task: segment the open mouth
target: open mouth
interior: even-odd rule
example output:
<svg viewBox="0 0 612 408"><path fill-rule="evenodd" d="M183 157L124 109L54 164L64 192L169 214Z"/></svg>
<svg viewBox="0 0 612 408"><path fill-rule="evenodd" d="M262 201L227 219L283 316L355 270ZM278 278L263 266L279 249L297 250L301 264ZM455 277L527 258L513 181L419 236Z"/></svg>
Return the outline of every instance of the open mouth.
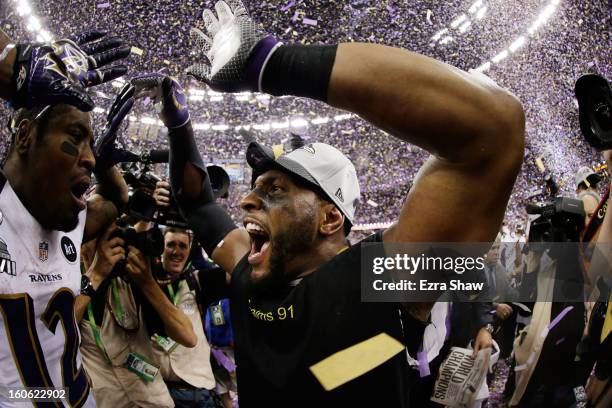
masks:
<svg viewBox="0 0 612 408"><path fill-rule="evenodd" d="M249 220L245 222L245 227L251 238L251 249L248 260L251 265L260 265L264 260L270 246L269 234L264 229L262 226Z"/></svg>
<svg viewBox="0 0 612 408"><path fill-rule="evenodd" d="M76 201L79 208L81 210L85 209L86 205L86 200L84 196L88 189L89 188L90 180L89 178L85 178L80 181L74 184L71 188L71 192L73 196Z"/></svg>

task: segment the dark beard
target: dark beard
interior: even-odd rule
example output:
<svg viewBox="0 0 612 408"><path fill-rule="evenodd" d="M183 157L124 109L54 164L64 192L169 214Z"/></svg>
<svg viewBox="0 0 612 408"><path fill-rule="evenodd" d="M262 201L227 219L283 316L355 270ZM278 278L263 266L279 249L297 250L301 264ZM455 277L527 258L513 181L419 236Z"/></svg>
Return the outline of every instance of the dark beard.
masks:
<svg viewBox="0 0 612 408"><path fill-rule="evenodd" d="M59 219L48 222L43 221L43 222L38 221L44 229L51 230L55 230L63 232L70 232L76 228L79 222L78 213L77 216L64 219Z"/></svg>
<svg viewBox="0 0 612 408"><path fill-rule="evenodd" d="M315 211L312 206L300 219L292 223L288 227L285 231L277 233L274 238L271 238L270 270L267 276L255 282L251 281L251 289L259 294L274 294L286 287L290 281L294 280L302 272L299 270L287 270L286 266L288 262L294 258L301 256L311 248L315 232L314 230L315 222Z"/></svg>

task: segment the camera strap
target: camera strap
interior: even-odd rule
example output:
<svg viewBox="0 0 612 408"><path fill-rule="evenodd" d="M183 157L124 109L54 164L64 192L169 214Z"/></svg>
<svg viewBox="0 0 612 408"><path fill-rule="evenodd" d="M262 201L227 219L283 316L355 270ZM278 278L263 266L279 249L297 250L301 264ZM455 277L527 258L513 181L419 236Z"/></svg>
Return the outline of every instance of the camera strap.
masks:
<svg viewBox="0 0 612 408"><path fill-rule="evenodd" d="M595 212L585 230L582 240L584 242L590 242L599 229L602 224L608 208L608 201L610 194L610 188L609 186L603 198L600 202Z"/></svg>
<svg viewBox="0 0 612 408"><path fill-rule="evenodd" d="M198 281L194 275L196 270L191 268L191 262L187 265L187 270L184 275L190 291L193 291L195 294L196 300L202 321L204 325L204 323L206 306L203 303L201 291L201 287Z"/></svg>
<svg viewBox="0 0 612 408"><path fill-rule="evenodd" d="M112 302L109 302L107 297L107 305L112 316L118 326L122 329L129 333L136 333L140 328L140 307L136 307L137 311L136 322L132 322L133 318L129 313L125 312L122 303L119 293L119 289L117 283L117 278L113 278L111 282L111 294ZM129 327L131 322L136 327Z"/></svg>

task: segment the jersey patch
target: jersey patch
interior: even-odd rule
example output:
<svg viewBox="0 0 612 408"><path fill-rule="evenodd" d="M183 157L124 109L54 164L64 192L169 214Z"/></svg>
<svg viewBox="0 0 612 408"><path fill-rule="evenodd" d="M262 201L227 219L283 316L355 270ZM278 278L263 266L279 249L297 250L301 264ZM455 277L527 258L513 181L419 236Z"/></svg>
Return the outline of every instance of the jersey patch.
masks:
<svg viewBox="0 0 612 408"><path fill-rule="evenodd" d="M77 251L75 246L73 242L66 236L62 237L60 242L61 250L64 256L69 263L74 263L77 258Z"/></svg>
<svg viewBox="0 0 612 408"><path fill-rule="evenodd" d="M8 249L7 245L4 240L0 239L0 273L5 273L11 276L16 276L16 262L12 261Z"/></svg>
<svg viewBox="0 0 612 408"><path fill-rule="evenodd" d="M39 259L41 262L45 262L48 258L49 247L49 243L46 241L41 241L39 244Z"/></svg>

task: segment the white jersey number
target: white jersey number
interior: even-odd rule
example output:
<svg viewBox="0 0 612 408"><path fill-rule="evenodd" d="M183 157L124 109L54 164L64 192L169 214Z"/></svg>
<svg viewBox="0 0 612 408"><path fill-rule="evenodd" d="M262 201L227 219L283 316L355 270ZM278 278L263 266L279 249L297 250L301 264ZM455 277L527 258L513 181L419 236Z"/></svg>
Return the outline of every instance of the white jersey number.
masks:
<svg viewBox="0 0 612 408"><path fill-rule="evenodd" d="M52 383L44 357L34 321L35 315L32 298L26 293L19 294L0 295L0 311L3 315L8 339L16 364L25 387L43 387L50 388L56 386ZM77 368L78 333L74 317L74 308L75 298L73 292L66 288L60 288L50 299L41 318L48 330L55 334L57 325L61 322L65 337L65 345L61 360L62 368L63 387L68 389L68 401L71 407L79 407L86 401L89 391L88 379L82 367ZM34 403L35 406L45 406L45 403ZM58 402L56 406L64 406Z"/></svg>

